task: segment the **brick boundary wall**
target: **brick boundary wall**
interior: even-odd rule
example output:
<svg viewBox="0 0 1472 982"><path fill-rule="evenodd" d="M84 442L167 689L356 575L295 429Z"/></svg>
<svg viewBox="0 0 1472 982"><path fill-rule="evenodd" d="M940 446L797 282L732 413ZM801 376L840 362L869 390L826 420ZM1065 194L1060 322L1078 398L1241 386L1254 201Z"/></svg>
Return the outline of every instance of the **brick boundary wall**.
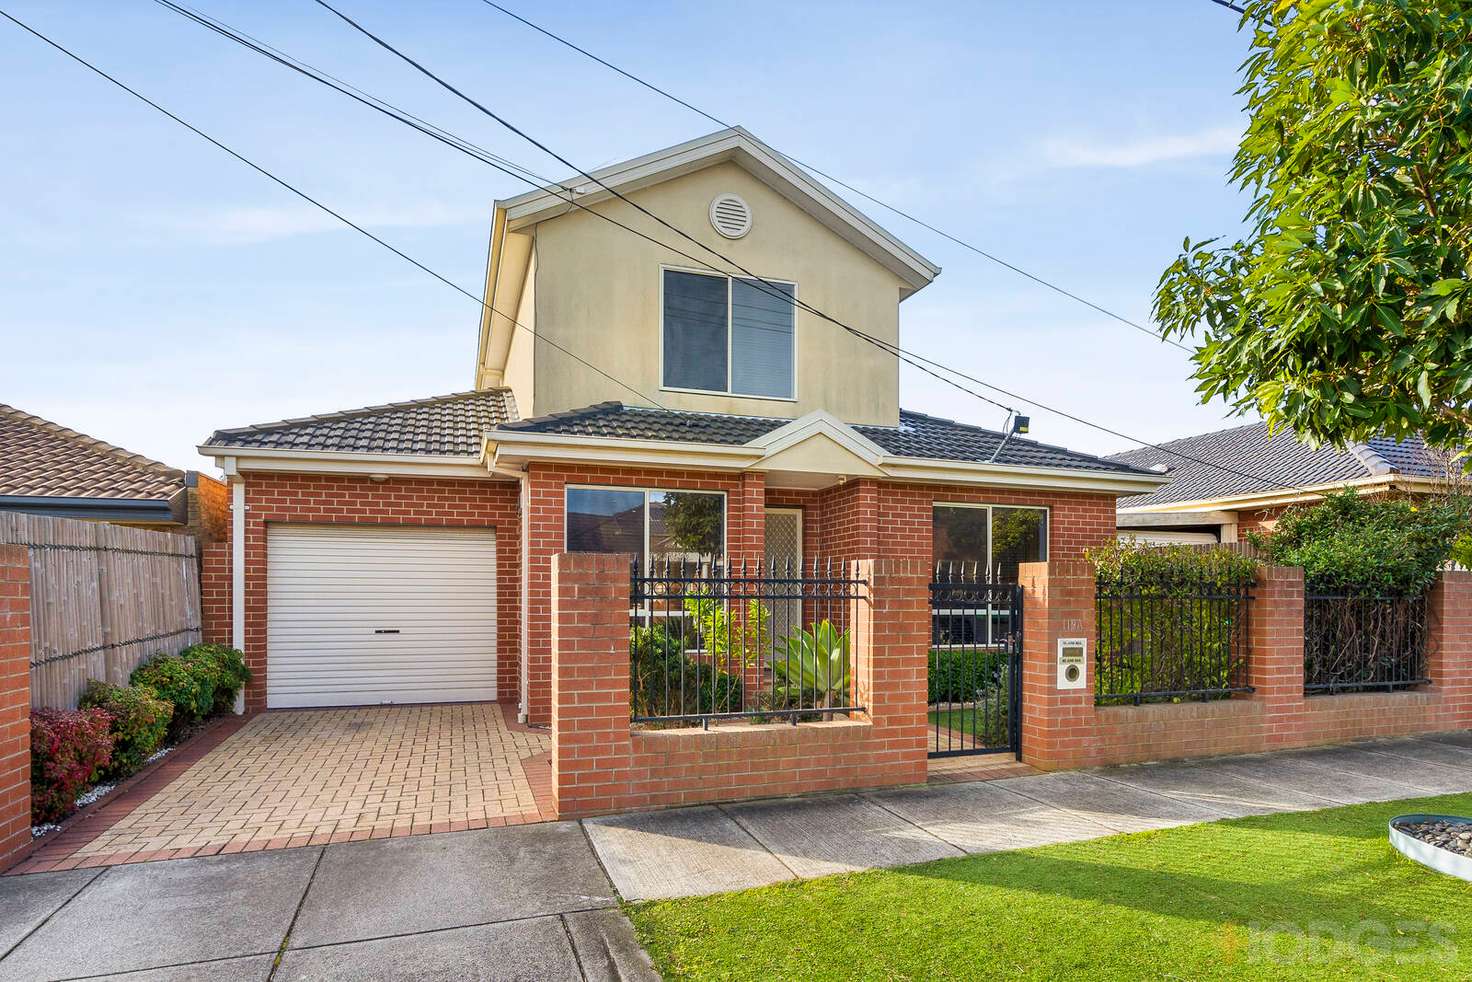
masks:
<svg viewBox="0 0 1472 982"><path fill-rule="evenodd" d="M24 545L0 545L0 869L7 867L31 847L30 760L30 696L31 608L29 551Z"/></svg>
<svg viewBox="0 0 1472 982"><path fill-rule="evenodd" d="M929 626L927 563L900 560L858 561L853 574L869 582L867 597L853 601L850 619L856 662L855 681L867 713L854 719L820 723L730 724L710 729L633 730L629 722L629 674L628 555L558 554L551 562L552 784L556 815L562 819L638 809L852 788L918 783L926 780L926 681Z"/></svg>
<svg viewBox="0 0 1472 982"><path fill-rule="evenodd" d="M497 701L513 704L519 695L521 529L518 486L515 482L392 476L377 483L365 475L334 475L252 472L246 474L245 565L245 656L253 675L245 694L246 712L264 711L266 698L267 576L267 526L272 523L456 528L491 527L496 530L497 570ZM200 595L205 639L229 644L231 631L231 541L230 534L205 549Z"/></svg>
<svg viewBox="0 0 1472 982"><path fill-rule="evenodd" d="M1402 692L1305 696L1303 690L1303 580L1301 569L1260 567L1249 622L1249 681L1255 691L1249 695L1220 701L1136 706L1094 706L1093 679L1095 640L1094 573L1086 561L1023 564L1020 577L1024 588L1023 761L1044 770L1273 750L1472 727L1472 572L1446 572L1440 577L1427 603L1430 626L1428 669L1432 683L1422 689ZM1086 687L1076 690L1057 689L1056 644L1059 637L1086 637L1089 641Z"/></svg>

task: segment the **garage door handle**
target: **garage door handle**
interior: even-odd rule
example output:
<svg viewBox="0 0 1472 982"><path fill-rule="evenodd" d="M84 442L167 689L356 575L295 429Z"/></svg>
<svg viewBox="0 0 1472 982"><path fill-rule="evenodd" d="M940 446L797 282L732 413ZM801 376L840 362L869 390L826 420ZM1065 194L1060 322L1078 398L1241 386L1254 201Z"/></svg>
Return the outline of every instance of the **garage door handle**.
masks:
<svg viewBox="0 0 1472 982"><path fill-rule="evenodd" d="M400 634L400 629L375 629L374 634Z"/></svg>

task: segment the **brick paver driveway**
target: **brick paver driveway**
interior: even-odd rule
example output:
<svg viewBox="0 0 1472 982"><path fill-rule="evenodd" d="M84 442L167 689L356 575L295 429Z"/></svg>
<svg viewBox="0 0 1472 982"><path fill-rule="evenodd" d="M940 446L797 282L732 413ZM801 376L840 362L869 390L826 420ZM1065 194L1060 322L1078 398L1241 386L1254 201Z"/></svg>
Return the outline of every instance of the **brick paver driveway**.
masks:
<svg viewBox="0 0 1472 982"><path fill-rule="evenodd" d="M550 818L546 794L550 789L549 734L508 722L498 704L477 703L267 712L252 719L161 790L114 821L101 816L99 834L73 852L76 866L192 855L205 855L527 823Z"/></svg>

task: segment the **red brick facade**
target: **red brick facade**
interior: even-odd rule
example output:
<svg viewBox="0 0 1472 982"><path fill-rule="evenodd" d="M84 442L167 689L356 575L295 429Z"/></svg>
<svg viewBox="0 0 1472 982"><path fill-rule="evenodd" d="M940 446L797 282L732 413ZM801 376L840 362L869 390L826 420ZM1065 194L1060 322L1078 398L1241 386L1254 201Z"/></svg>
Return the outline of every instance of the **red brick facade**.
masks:
<svg viewBox="0 0 1472 982"><path fill-rule="evenodd" d="M856 696L868 712L853 719L813 723L737 724L711 729L633 730L629 723L628 603L627 556L560 554L551 563L552 616L550 625L554 803L559 817L566 818L651 807L924 781L926 770L926 656L929 642L928 563L899 560L861 561L853 564L854 575L869 581L868 597L854 601L849 620L854 637Z"/></svg>
<svg viewBox="0 0 1472 982"><path fill-rule="evenodd" d="M1303 582L1301 569L1262 567L1254 592L1249 645L1249 695L1224 701L1142 706L1094 706L1091 658L1085 688L1061 692L1056 685L1056 642L1059 637L1087 637L1094 644L1094 579L1087 563L1024 564L1024 663L1023 760L1040 768L1053 769L1221 754L1254 752L1472 727L1472 572L1444 573L1430 596L1429 686L1415 691L1305 696L1303 689Z"/></svg>
<svg viewBox="0 0 1472 982"><path fill-rule="evenodd" d="M390 525L440 527L488 527L497 530L497 688L500 701L514 701L517 696L520 625L520 523L516 482L391 477L378 483L365 476L250 473L245 476L246 515L245 524L245 655L254 676L246 692L247 712L266 708L266 624L267 526L273 523ZM203 595L207 635L212 640L230 640L230 541L229 536L206 550Z"/></svg>
<svg viewBox="0 0 1472 982"><path fill-rule="evenodd" d="M0 545L0 870L11 864L31 845L30 763L30 682L31 624L30 563L28 549L23 545Z"/></svg>

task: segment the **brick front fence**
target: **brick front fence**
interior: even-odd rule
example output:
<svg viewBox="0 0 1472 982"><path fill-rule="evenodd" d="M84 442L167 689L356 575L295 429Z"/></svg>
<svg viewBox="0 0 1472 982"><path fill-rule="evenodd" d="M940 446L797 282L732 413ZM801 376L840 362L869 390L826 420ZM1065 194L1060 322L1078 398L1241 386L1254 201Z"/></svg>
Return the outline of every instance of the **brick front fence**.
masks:
<svg viewBox="0 0 1472 982"><path fill-rule="evenodd" d="M30 562L28 549L22 545L0 545L0 871L14 863L31 844L30 768L30 729L29 725L31 634Z"/></svg>
<svg viewBox="0 0 1472 982"><path fill-rule="evenodd" d="M553 793L558 815L564 818L670 805L921 782L926 777L926 688L929 639L928 564L909 560L866 560L851 564L852 577L868 584L849 612L858 700L868 711L852 719L804 723L732 724L705 730L694 728L647 730L630 727L629 555L561 554L552 563L552 669Z"/></svg>
<svg viewBox="0 0 1472 982"><path fill-rule="evenodd" d="M1046 770L1220 754L1253 752L1472 727L1472 572L1443 573L1428 599L1430 684L1418 690L1309 696L1304 695L1304 589L1301 569L1260 566L1250 617L1249 683L1252 693L1229 699L1135 706L1095 706L1093 668L1095 583L1092 568L1083 561L1024 564L1024 640L1023 760ZM1091 644L1086 687L1062 692L1056 688L1056 642L1059 637L1086 637Z"/></svg>
<svg viewBox="0 0 1472 982"><path fill-rule="evenodd" d="M921 782L927 775L926 671L930 641L929 564L895 558L853 562L852 575L866 584L851 607L856 695L865 712L829 722L750 724L743 721L701 728L642 729L630 726L629 556L561 554L552 561L551 659L554 799L558 815L570 817L694 803ZM1277 749L1472 727L1472 573L1446 573L1429 597L1429 686L1398 692L1304 696L1303 574L1297 569L1262 567L1251 595L1248 693L1202 702L1097 706L1094 691L1095 585L1092 567L1078 559L1021 566L1024 618L1022 729L1022 760L1044 770ZM1087 677L1083 688L1062 690L1057 685L1057 639L1088 639Z"/></svg>

